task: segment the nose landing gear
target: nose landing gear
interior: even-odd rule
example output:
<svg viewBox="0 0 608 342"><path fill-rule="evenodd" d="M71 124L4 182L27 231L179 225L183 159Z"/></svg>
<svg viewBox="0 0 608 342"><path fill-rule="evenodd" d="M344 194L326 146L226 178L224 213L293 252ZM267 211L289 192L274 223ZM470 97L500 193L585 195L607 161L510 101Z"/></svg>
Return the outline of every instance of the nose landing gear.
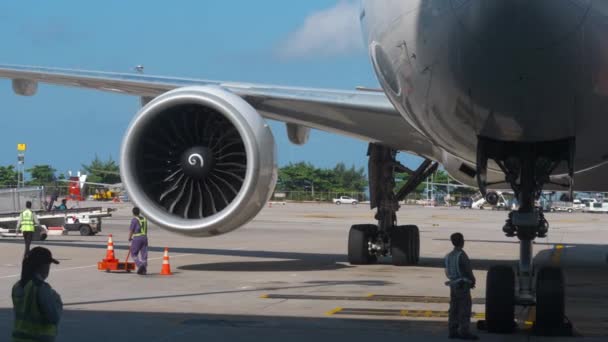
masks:
<svg viewBox="0 0 608 342"><path fill-rule="evenodd" d="M510 333L515 329L514 310L515 305L530 307L536 305L536 319L533 331L543 335L571 335L571 326L566 322L565 311L564 277L561 268L554 266L545 266L536 271L533 262L533 241L538 237L545 237L548 231L549 225L540 208L535 207L535 200L539 198L544 184L551 183L550 176L562 162L566 162L570 180L573 176L574 139L569 139L551 142L535 143L525 143L503 142L480 137L478 145L478 179L480 190L484 193L490 184L486 184L487 160L492 158L501 169L519 201L520 208L510 213L503 230L507 236L517 236L520 242L520 256L516 272L509 266L493 266L488 270L486 289L486 318L485 325L490 333ZM567 187L572 188L572 180L568 184L556 184Z"/></svg>

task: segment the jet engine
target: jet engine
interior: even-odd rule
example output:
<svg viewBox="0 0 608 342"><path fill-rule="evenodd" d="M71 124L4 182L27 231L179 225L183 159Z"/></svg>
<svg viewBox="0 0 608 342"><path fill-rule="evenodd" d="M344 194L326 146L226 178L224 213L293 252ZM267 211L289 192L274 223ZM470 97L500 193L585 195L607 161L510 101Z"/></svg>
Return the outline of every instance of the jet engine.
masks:
<svg viewBox="0 0 608 342"><path fill-rule="evenodd" d="M252 106L240 97L218 87L201 86L180 88L159 96L142 108L128 127L121 147L121 176L129 196L150 220L171 231L192 236L212 236L226 233L236 229L248 222L261 210L272 194L277 179L276 148L272 134L266 122Z"/></svg>
<svg viewBox="0 0 608 342"><path fill-rule="evenodd" d="M493 206L497 205L499 201L499 196L497 192L493 191L488 191L485 196L485 199L487 203Z"/></svg>

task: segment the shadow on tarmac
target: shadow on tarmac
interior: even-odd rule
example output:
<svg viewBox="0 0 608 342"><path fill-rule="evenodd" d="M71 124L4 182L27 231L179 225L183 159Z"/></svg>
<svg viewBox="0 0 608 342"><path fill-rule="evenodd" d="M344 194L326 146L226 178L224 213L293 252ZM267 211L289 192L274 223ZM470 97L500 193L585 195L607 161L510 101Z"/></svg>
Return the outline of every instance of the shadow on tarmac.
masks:
<svg viewBox="0 0 608 342"><path fill-rule="evenodd" d="M269 272L331 270L350 268L351 266L338 263L349 263L346 254L333 254L250 250L213 249L199 248L183 248L177 247L169 249L171 253L256 258L283 259L288 260L210 263L181 266L180 270L198 271ZM108 248L105 244L69 243L61 241L46 241L36 243L36 245L81 248L104 249ZM515 265L515 261L471 259L474 270L486 270L493 265L502 264ZM429 258L421 257L418 267L445 268L444 258ZM380 258L379 265L391 265L391 258ZM0 240L0 244L4 243L23 244L21 240ZM150 246L149 252L163 252L165 247L156 247ZM114 250L127 250L127 246L114 244Z"/></svg>
<svg viewBox="0 0 608 342"><path fill-rule="evenodd" d="M383 281L373 280L364 280L348 281L309 281L305 282L305 285L291 286L266 287L237 290L216 291L195 293L172 295L137 297L133 297L119 298L107 300L89 301L82 302L64 303L64 307L71 306L87 305L111 303L140 301L151 300L159 300L173 298L181 298L228 294L268 291L275 291L293 289L301 289L331 286L353 285L360 286L382 286L391 285L392 283Z"/></svg>
<svg viewBox="0 0 608 342"><path fill-rule="evenodd" d="M411 341L447 341L447 326L446 322L398 320L389 321L362 319L317 318L269 316L201 314L181 313L65 310L59 325L57 341L120 342L145 341L149 342L182 341L244 341L289 342L332 341L367 342L390 338L397 340L407 339ZM9 342L13 321L12 310L0 308L0 340Z"/></svg>
<svg viewBox="0 0 608 342"><path fill-rule="evenodd" d="M331 260L305 260L301 259L298 260L264 261L253 261L231 262L197 264L180 266L178 269L186 271L214 271L237 272L295 272L318 271L328 271L353 267L341 263L337 263Z"/></svg>

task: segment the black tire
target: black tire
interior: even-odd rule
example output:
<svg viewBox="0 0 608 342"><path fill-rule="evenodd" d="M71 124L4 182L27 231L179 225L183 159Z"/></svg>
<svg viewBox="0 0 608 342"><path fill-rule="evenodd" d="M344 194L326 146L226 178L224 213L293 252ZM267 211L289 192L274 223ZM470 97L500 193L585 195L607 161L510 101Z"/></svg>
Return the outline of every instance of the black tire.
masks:
<svg viewBox="0 0 608 342"><path fill-rule="evenodd" d="M86 225L82 225L79 227L80 235L83 236L89 236L91 234L91 230L90 226Z"/></svg>
<svg viewBox="0 0 608 342"><path fill-rule="evenodd" d="M352 205L357 205L358 203L359 202L356 201L352 202Z"/></svg>
<svg viewBox="0 0 608 342"><path fill-rule="evenodd" d="M342 202L338 201L334 204L339 205L341 205L341 203Z"/></svg>
<svg viewBox="0 0 608 342"><path fill-rule="evenodd" d="M398 226L394 227L391 233L391 252L393 265L398 266L416 265L419 262L420 246L419 230L417 226L413 225L407 225L405 226Z"/></svg>
<svg viewBox="0 0 608 342"><path fill-rule="evenodd" d="M488 332L493 333L507 334L512 332L514 327L515 291L515 274L510 266L494 266L490 268L487 275L486 290L486 321Z"/></svg>
<svg viewBox="0 0 608 342"><path fill-rule="evenodd" d="M369 254L369 248L368 244L371 238L373 238L377 233L378 229L376 225L367 224L363 225L352 225L349 232L348 247L348 259L350 264L355 265L363 265L372 264L377 262L377 256Z"/></svg>
<svg viewBox="0 0 608 342"><path fill-rule="evenodd" d="M562 270L558 267L551 267L547 266L540 269L537 275L536 286L536 314L535 331L541 335L554 335L559 334L564 325L565 309L565 284Z"/></svg>

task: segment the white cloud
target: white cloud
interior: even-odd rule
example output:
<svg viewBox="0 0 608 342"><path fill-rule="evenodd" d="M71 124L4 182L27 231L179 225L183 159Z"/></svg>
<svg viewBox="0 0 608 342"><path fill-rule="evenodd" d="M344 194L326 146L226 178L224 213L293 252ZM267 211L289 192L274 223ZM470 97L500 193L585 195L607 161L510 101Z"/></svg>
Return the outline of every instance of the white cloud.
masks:
<svg viewBox="0 0 608 342"><path fill-rule="evenodd" d="M362 37L359 18L359 7L357 2L342 0L333 7L313 13L305 19L303 25L289 35L287 38L279 47L278 53L280 57L287 58L295 58L320 57L347 55L362 49L363 45Z"/></svg>

